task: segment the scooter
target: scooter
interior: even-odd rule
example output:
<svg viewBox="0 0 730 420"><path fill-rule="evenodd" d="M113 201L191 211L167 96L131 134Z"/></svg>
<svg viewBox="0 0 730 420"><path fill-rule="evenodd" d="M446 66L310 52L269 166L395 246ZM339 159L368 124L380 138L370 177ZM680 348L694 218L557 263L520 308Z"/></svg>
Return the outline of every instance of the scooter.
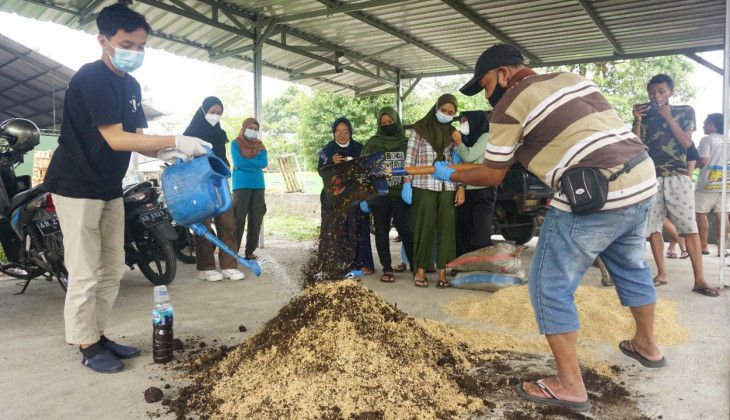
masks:
<svg viewBox="0 0 730 420"><path fill-rule="evenodd" d="M14 118L0 123L0 240L7 262L0 261L0 273L25 281L22 290L15 294L23 294L27 289L32 279L43 275L48 282L56 279L65 292L68 284L68 273L65 267L62 236L51 194L44 191L41 185L31 188L30 176L16 176L15 170L19 164L23 162L23 156L40 143L40 132L34 123L26 119Z"/></svg>
<svg viewBox="0 0 730 420"><path fill-rule="evenodd" d="M159 201L160 191L155 181L145 181L127 186L123 192L123 199L125 211L125 262L132 270L136 264L144 276L152 283L156 285L168 285L174 280L176 272L176 259L173 245L179 237L171 223L172 219L163 202Z"/></svg>

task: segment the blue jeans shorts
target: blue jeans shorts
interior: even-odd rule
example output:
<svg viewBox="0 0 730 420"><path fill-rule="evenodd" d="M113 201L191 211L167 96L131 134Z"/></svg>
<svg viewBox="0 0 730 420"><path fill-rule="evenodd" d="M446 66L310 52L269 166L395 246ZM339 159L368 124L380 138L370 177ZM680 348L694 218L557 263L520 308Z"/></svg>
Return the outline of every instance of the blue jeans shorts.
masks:
<svg viewBox="0 0 730 420"><path fill-rule="evenodd" d="M561 334L578 330L580 326L576 307L574 303L574 293L588 268L599 254L615 285L621 304L630 307L647 305L656 302L656 294L650 269L645 261L645 252L647 232L647 218L655 199L653 197L635 205L613 211L599 212L587 215L577 215L551 207L548 211L541 230L529 276L529 288L531 300L540 334Z"/></svg>

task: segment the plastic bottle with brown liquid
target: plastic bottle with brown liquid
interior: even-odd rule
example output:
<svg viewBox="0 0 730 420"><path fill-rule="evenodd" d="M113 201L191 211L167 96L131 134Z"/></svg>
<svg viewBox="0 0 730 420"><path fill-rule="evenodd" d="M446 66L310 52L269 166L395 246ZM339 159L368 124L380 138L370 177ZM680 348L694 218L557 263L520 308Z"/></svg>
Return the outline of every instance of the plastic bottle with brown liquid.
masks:
<svg viewBox="0 0 730 420"><path fill-rule="evenodd" d="M170 362L173 358L173 349L172 345L173 335L173 308L170 302L166 286L156 286L154 289L154 304L152 312L153 316L153 359L155 363L165 363Z"/></svg>

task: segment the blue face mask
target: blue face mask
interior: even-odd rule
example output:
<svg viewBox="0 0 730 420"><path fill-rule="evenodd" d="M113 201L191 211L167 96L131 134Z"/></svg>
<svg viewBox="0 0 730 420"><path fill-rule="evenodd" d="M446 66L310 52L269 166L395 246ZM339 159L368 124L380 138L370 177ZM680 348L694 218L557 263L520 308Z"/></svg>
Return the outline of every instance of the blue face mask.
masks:
<svg viewBox="0 0 730 420"><path fill-rule="evenodd" d="M453 117L451 116L446 115L437 110L435 114L438 121L443 124L451 123L453 121Z"/></svg>
<svg viewBox="0 0 730 420"><path fill-rule="evenodd" d="M141 67L144 59L144 52L128 50L116 47L114 47L115 53L112 57L107 51L107 54L115 68L122 72L129 73ZM107 38L107 42L111 45L111 44Z"/></svg>
<svg viewBox="0 0 730 420"><path fill-rule="evenodd" d="M246 129L244 133L245 136L249 138L258 138L258 131L250 129Z"/></svg>

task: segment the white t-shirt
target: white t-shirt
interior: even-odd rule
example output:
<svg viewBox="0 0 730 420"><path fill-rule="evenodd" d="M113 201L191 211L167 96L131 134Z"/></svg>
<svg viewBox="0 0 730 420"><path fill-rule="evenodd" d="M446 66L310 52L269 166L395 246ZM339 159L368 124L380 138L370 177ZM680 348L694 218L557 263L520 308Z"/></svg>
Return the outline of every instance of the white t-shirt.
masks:
<svg viewBox="0 0 730 420"><path fill-rule="evenodd" d="M699 144L698 151L700 158L709 158L707 165L700 169L695 188L696 191L709 192L722 192L722 175L723 169L722 165L723 151L723 139L722 134L714 133L706 136L701 139ZM730 182L728 182L728 187L730 190ZM730 165L727 170L730 171Z"/></svg>

